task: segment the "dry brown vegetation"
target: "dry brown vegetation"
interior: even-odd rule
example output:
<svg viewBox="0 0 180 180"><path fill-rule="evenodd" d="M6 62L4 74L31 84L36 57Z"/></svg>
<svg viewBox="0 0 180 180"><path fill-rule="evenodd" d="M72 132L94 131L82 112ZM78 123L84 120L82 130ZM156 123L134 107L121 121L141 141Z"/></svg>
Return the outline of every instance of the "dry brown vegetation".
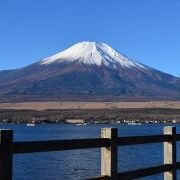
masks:
<svg viewBox="0 0 180 180"><path fill-rule="evenodd" d="M180 101L159 101L139 102L64 102L58 101L60 102L29 102L9 103L0 103L0 109L6 109L25 110L35 110L40 111L48 109L55 109L59 110L70 109L87 109L91 110L92 109L131 109L135 108L136 109L141 109L146 108L144 109L153 108L176 109L180 109Z"/></svg>

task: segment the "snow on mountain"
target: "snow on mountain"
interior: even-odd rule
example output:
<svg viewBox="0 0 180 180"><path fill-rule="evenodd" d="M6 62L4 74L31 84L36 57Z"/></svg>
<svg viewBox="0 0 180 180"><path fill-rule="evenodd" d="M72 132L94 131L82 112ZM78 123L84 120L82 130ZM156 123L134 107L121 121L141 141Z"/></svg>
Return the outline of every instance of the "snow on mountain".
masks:
<svg viewBox="0 0 180 180"><path fill-rule="evenodd" d="M52 56L45 59L40 62L42 65L46 65L54 63L59 63L64 61L69 62L79 61L80 62L86 64L93 64L99 66L103 64L108 67L115 68L117 67L117 64L119 64L123 67L132 68L130 67L142 68L147 69L147 66L141 64L136 61L128 59L128 58L104 43L94 42L88 42L84 41L86 42L81 42L76 44L65 50Z"/></svg>

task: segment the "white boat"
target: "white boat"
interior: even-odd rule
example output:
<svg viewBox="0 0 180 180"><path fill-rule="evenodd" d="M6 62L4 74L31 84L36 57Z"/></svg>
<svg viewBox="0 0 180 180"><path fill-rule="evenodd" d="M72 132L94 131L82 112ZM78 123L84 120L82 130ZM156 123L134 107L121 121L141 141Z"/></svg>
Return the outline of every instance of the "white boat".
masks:
<svg viewBox="0 0 180 180"><path fill-rule="evenodd" d="M79 126L84 125L82 123L78 123L75 125Z"/></svg>
<svg viewBox="0 0 180 180"><path fill-rule="evenodd" d="M129 122L128 125L141 125L141 123Z"/></svg>
<svg viewBox="0 0 180 180"><path fill-rule="evenodd" d="M35 126L35 123L27 123L27 126L31 126L31 127Z"/></svg>
<svg viewBox="0 0 180 180"><path fill-rule="evenodd" d="M76 125L78 126L87 125L87 123L77 123Z"/></svg>

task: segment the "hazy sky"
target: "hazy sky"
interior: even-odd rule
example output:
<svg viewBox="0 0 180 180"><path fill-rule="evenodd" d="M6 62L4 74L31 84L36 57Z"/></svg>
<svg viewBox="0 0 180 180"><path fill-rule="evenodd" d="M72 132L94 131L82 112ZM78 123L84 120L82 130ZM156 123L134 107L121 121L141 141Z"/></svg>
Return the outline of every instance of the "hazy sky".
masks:
<svg viewBox="0 0 180 180"><path fill-rule="evenodd" d="M0 0L0 70L23 67L62 50L80 41L96 41L105 42L122 53L145 64L163 71L180 77L180 0L92 0L6 0Z"/></svg>

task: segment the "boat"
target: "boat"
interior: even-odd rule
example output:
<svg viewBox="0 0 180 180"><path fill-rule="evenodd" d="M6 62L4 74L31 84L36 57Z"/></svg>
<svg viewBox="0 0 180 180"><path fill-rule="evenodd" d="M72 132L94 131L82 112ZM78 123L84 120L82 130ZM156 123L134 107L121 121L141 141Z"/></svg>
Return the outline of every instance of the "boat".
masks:
<svg viewBox="0 0 180 180"><path fill-rule="evenodd" d="M87 125L87 123L77 123L76 125L78 126Z"/></svg>
<svg viewBox="0 0 180 180"><path fill-rule="evenodd" d="M84 125L82 123L78 123L75 125L79 126Z"/></svg>
<svg viewBox="0 0 180 180"><path fill-rule="evenodd" d="M27 123L26 125L30 127L36 126L35 125L35 123Z"/></svg>
<svg viewBox="0 0 180 180"><path fill-rule="evenodd" d="M141 125L141 123L129 122L128 125Z"/></svg>

